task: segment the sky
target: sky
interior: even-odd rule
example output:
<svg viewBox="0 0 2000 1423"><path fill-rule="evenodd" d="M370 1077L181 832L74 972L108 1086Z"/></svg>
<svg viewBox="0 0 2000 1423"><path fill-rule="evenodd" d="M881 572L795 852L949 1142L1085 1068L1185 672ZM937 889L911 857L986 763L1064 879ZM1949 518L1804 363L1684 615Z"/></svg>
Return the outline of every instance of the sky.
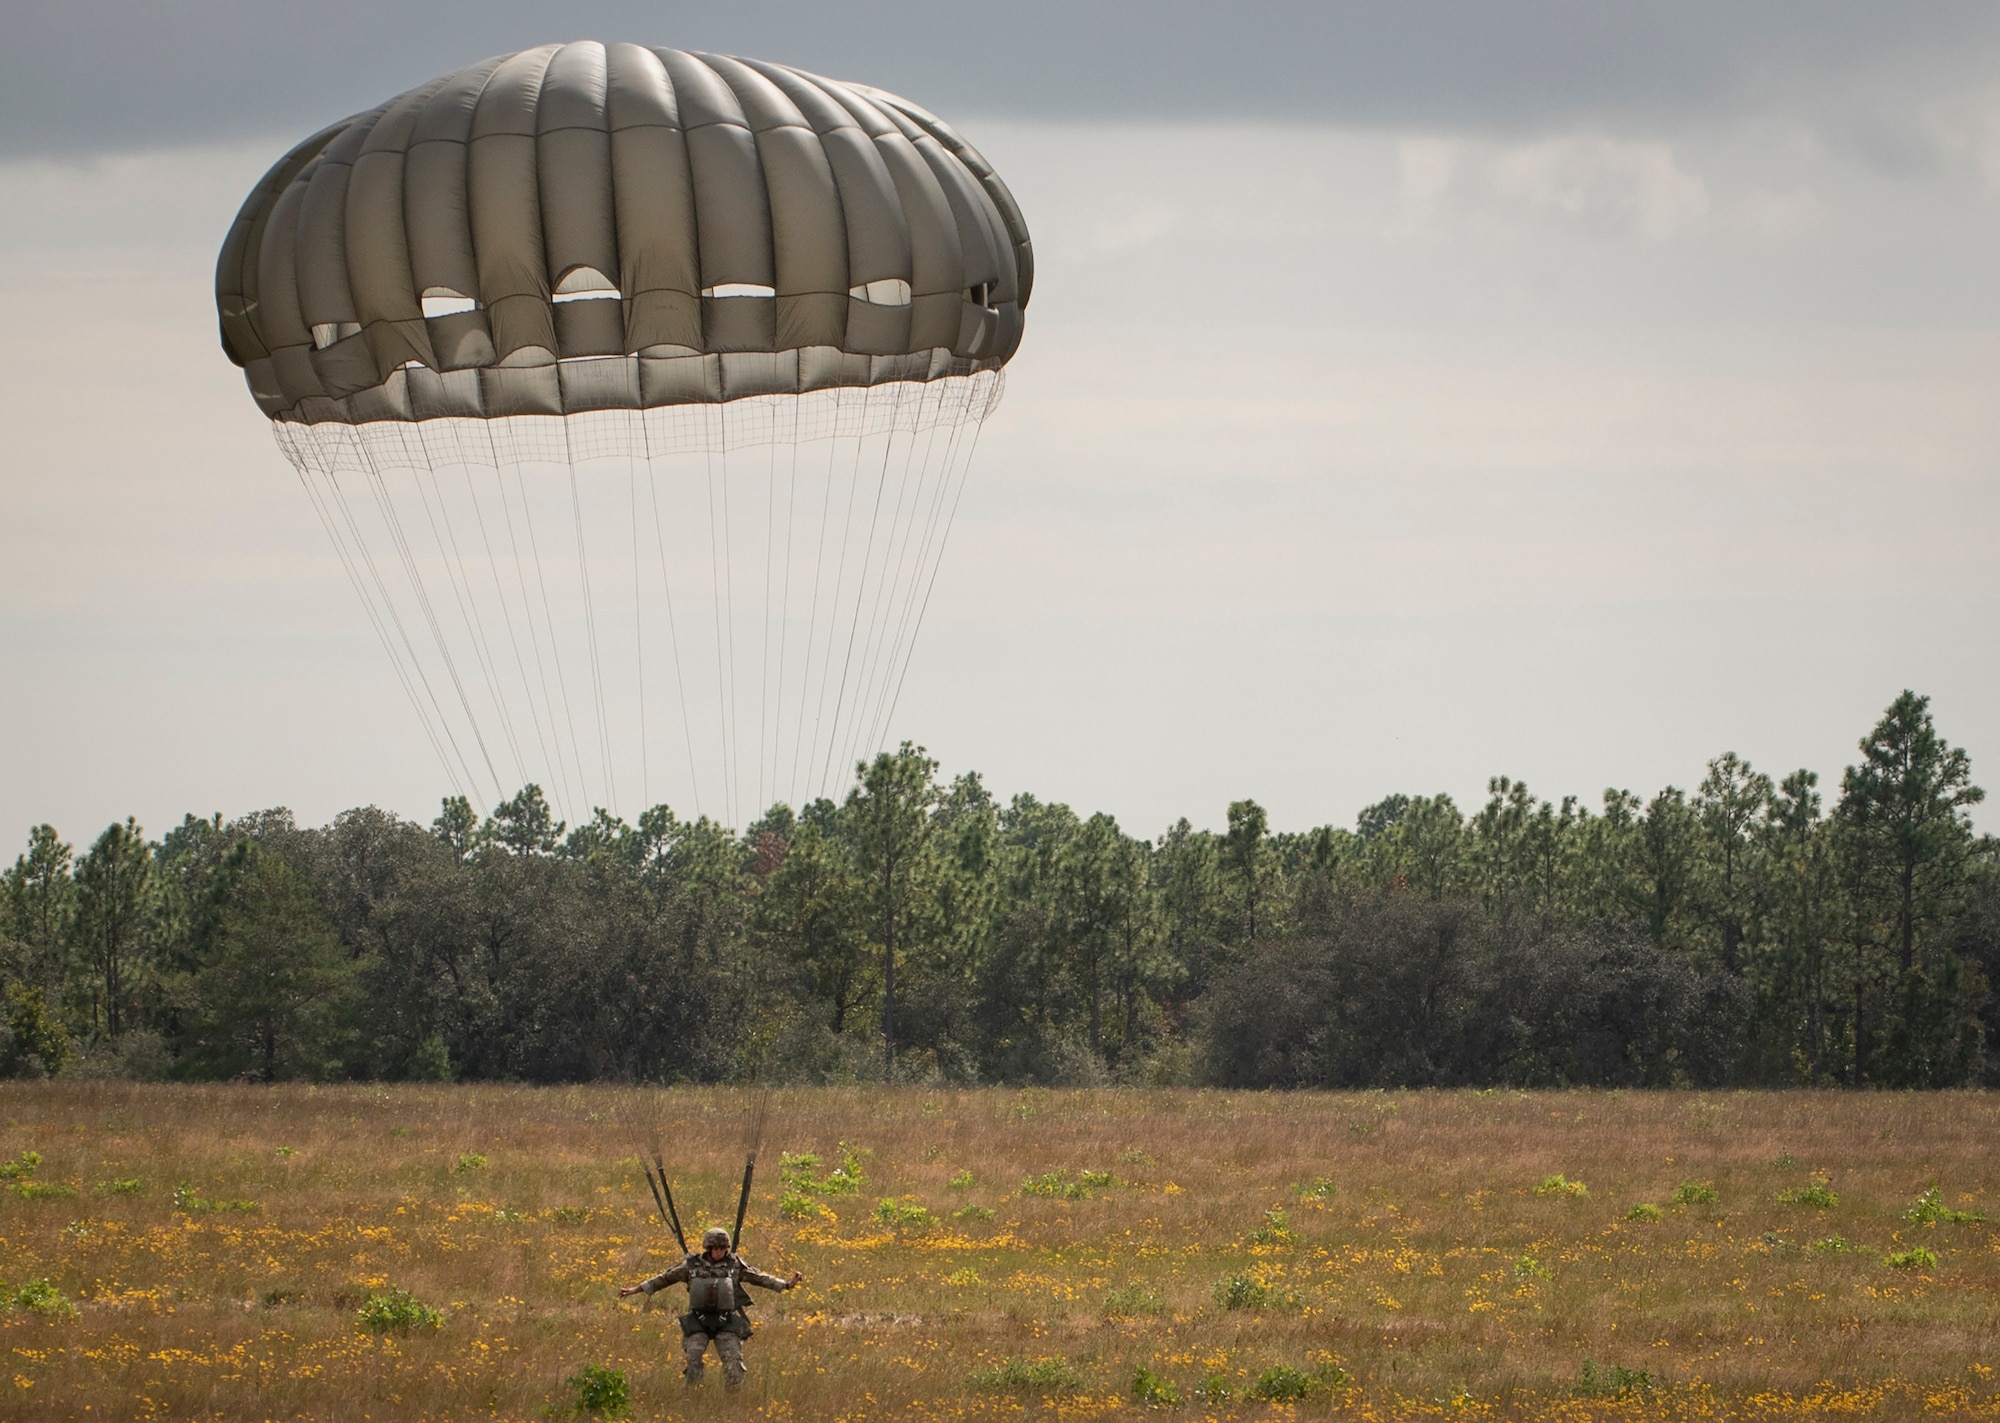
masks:
<svg viewBox="0 0 2000 1423"><path fill-rule="evenodd" d="M42 820L80 841L127 814L155 833L192 814L289 806L309 824L367 802L428 820L448 786L296 481L214 337L213 254L250 184L299 137L449 68L547 39L600 37L755 55L893 89L949 117L1008 180L1035 236L1038 284L1005 402L988 424L893 730L991 785L1114 813L1132 833L1221 823L1229 801L1254 796L1282 829L1341 823L1389 792L1449 793L1470 809L1500 773L1553 797L1698 784L1708 759L1732 749L1773 774L1810 766L1832 792L1860 737L1905 686L1930 695L1940 727L1985 780L2000 763L2000 402L2000 9L1984 4L1157 3L867 4L141 3L29 0L0 13L0 767L0 849Z"/></svg>

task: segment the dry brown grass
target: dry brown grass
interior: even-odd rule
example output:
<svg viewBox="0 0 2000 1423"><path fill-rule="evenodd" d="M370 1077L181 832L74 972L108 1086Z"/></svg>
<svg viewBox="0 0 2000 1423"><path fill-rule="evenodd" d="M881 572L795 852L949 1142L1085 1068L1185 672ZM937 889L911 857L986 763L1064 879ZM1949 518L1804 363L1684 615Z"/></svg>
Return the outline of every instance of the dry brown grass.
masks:
<svg viewBox="0 0 2000 1423"><path fill-rule="evenodd" d="M781 1418L1095 1416L1144 1412L1129 1394L1135 1364L1169 1379L1185 1401L1167 1417L1259 1416L1280 1408L1345 1417L2000 1417L2000 1245L1986 1224L1910 1225L1901 1214L1933 1179L1954 1208L2000 1216L2000 1101L1983 1095L1472 1093L1277 1095L1192 1092L802 1091L777 1094L745 1254L767 1269L805 1269L806 1288L762 1304L743 1397L685 1399L678 1384L673 1310L618 1304L612 1291L669 1258L632 1156L632 1123L663 1131L678 1192L703 1221L725 1213L741 1163L741 1092L465 1087L148 1087L52 1084L0 1088L0 1158L40 1152L36 1181L75 1186L75 1198L0 1195L0 1273L8 1292L45 1277L75 1301L76 1316L1 1313L0 1418L363 1419L566 1416L569 1376L590 1361L626 1370L639 1418L708 1414ZM777 1149L833 1155L843 1139L871 1152L862 1194L826 1200L835 1218L795 1223L778 1216ZM1196 1397L1209 1375L1239 1392L1274 1365L1341 1368L1353 1379L1290 1405ZM441 1329L378 1337L356 1325L358 1303L392 1284L443 1310ZM1064 1359L1082 1386L1054 1392L981 1388L970 1377L1007 1359ZM1023 1196L1022 1178L1060 1169L1111 1171L1118 1183L1089 1201ZM1606 1398L1577 1391L1583 1360L1651 1374L1657 1385ZM1217 1282L1241 1273L1291 1302L1263 1311L1218 1308ZM897 1231L874 1220L881 1196L922 1202L942 1225ZM1830 1177L1839 1206L1822 1210L1775 1201L1816 1174ZM211 1200L255 1200L256 1212L177 1212L177 1184ZM1883 1258L1916 1243L1935 1252L1935 1269L1895 1270ZM1107 1317L1106 1295L1128 1289L1159 1312ZM1670 1205L1681 1181L1713 1183L1714 1204ZM1288 1211L1287 1238L1253 1243L1272 1209ZM1535 1191L1556 1172L1588 1186L1584 1196ZM1837 1233L1856 1247L1838 1254L1809 1247ZM993 1209L991 1221L950 1219L966 1204ZM1640 1201L1662 1208L1655 1222L1625 1219ZM1334 1193L1301 1197L1294 1188L1323 1177ZM137 1195L98 1187L137 1177Z"/></svg>

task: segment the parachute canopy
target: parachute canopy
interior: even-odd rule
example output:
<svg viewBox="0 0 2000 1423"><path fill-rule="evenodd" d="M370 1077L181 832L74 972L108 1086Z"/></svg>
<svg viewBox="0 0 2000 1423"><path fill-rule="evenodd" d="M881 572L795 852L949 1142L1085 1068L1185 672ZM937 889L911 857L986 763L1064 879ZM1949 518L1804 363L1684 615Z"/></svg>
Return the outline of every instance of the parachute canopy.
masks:
<svg viewBox="0 0 2000 1423"><path fill-rule="evenodd" d="M540 47L463 68L312 136L274 166L243 205L218 260L217 293L223 345L269 417L307 423L639 409L997 370L1016 350L1033 276L1029 237L1013 198L987 162L938 117L887 93L759 61L581 41Z"/></svg>
<svg viewBox="0 0 2000 1423"><path fill-rule="evenodd" d="M884 744L981 424L997 403L1033 281L1030 239L1011 194L983 158L937 117L893 95L754 60L588 42L530 49L455 72L312 136L270 170L238 213L217 264L221 338L298 472L455 790L489 803L532 781L571 819L653 805L661 794L737 825L770 802L836 791L848 765Z"/></svg>

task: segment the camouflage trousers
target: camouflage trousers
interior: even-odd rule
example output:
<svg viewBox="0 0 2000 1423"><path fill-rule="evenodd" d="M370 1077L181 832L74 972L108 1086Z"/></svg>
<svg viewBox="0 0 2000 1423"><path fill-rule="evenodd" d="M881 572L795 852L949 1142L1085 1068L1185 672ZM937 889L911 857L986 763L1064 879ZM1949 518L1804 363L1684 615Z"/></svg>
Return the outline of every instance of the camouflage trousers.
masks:
<svg viewBox="0 0 2000 1423"><path fill-rule="evenodd" d="M741 1384L746 1372L742 1357L742 1341L734 1332L723 1332L712 1336L706 1333L696 1332L683 1335L685 1361L684 1378L689 1386L701 1383L705 1368L705 1354L712 1339L723 1369L725 1385L732 1390Z"/></svg>

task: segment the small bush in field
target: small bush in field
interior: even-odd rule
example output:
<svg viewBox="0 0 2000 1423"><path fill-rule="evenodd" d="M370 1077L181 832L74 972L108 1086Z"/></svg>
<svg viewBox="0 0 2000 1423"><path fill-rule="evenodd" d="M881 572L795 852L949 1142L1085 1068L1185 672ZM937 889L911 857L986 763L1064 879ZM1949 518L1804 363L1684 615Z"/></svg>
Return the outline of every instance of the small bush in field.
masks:
<svg viewBox="0 0 2000 1423"><path fill-rule="evenodd" d="M1576 1393L1590 1396L1615 1397L1637 1392L1650 1391L1657 1387L1657 1381L1651 1371L1630 1369L1620 1365L1600 1366L1587 1357L1580 1368L1575 1389Z"/></svg>
<svg viewBox="0 0 2000 1423"><path fill-rule="evenodd" d="M196 1194L190 1186L182 1185L176 1188L173 1208L177 1213L186 1214L233 1212L255 1213L262 1208L256 1201L241 1198L212 1200Z"/></svg>
<svg viewBox="0 0 2000 1423"><path fill-rule="evenodd" d="M1136 1365L1131 1390L1134 1401L1142 1405L1176 1407L1181 1401L1181 1395L1172 1381L1141 1365Z"/></svg>
<svg viewBox="0 0 2000 1423"><path fill-rule="evenodd" d="M1313 1204L1323 1205L1334 1199L1338 1192L1336 1184L1328 1178L1318 1176L1310 1182L1293 1183L1292 1193L1301 1200Z"/></svg>
<svg viewBox="0 0 2000 1423"><path fill-rule="evenodd" d="M1109 1291L1104 1305L1106 1315L1116 1317L1131 1317L1159 1314L1165 1306L1162 1297L1156 1292L1135 1283Z"/></svg>
<svg viewBox="0 0 2000 1423"><path fill-rule="evenodd" d="M0 1181L14 1181L31 1177L41 1163L43 1157L37 1152L29 1150L13 1161L0 1162Z"/></svg>
<svg viewBox="0 0 2000 1423"><path fill-rule="evenodd" d="M920 1203L910 1201L898 1202L888 1198L881 1198L874 1212L874 1218L879 1223L899 1229L928 1229L936 1224L934 1215Z"/></svg>
<svg viewBox="0 0 2000 1423"><path fill-rule="evenodd" d="M1250 1397L1266 1401L1295 1401L1305 1398L1315 1390L1318 1382L1312 1375L1288 1365L1280 1364L1264 1371L1250 1386L1247 1392Z"/></svg>
<svg viewBox="0 0 2000 1423"><path fill-rule="evenodd" d="M1704 1182L1683 1181L1676 1187L1670 1203L1677 1206L1704 1204L1716 1204L1719 1195L1712 1183Z"/></svg>
<svg viewBox="0 0 2000 1423"><path fill-rule="evenodd" d="M1938 1263L1938 1257L1930 1250L1921 1246L1916 1246L1904 1251L1891 1253L1885 1256L1885 1263L1892 1268L1925 1270L1934 1269Z"/></svg>
<svg viewBox="0 0 2000 1423"><path fill-rule="evenodd" d="M953 1219L963 1221L988 1221L994 1218L994 1212L991 1208L980 1205L968 1205L957 1209L951 1213Z"/></svg>
<svg viewBox="0 0 2000 1423"><path fill-rule="evenodd" d="M365 1328L381 1333L440 1328L443 1320L441 1312L424 1304L404 1289L393 1288L382 1292L371 1292L358 1312L359 1323Z"/></svg>
<svg viewBox="0 0 2000 1423"><path fill-rule="evenodd" d="M1068 1200L1094 1200L1096 1192L1109 1188L1113 1183L1109 1173L1082 1171L1072 1178L1070 1172L1064 1169L1049 1172L1037 1177L1024 1177L1020 1189L1023 1195Z"/></svg>
<svg viewBox="0 0 2000 1423"><path fill-rule="evenodd" d="M1291 1291L1275 1290L1265 1283L1250 1275L1234 1274L1219 1280L1215 1288L1215 1300L1222 1310L1263 1310L1268 1309L1287 1310L1299 1308L1299 1298Z"/></svg>
<svg viewBox="0 0 2000 1423"><path fill-rule="evenodd" d="M1919 1226L1933 1226L1940 1224L1982 1222L1985 1218L1982 1213L1956 1210L1945 1205L1938 1187L1933 1184L1925 1190L1904 1214L1904 1219Z"/></svg>
<svg viewBox="0 0 2000 1423"><path fill-rule="evenodd" d="M1659 1222L1664 1216L1659 1206L1649 1203L1640 1203L1633 1206L1625 1215L1625 1220L1641 1222Z"/></svg>
<svg viewBox="0 0 2000 1423"><path fill-rule="evenodd" d="M452 1169L455 1173L464 1174L486 1169L489 1163L487 1157L478 1153L465 1153L460 1156Z"/></svg>
<svg viewBox="0 0 2000 1423"><path fill-rule="evenodd" d="M962 1169L951 1176L947 1183L948 1188L956 1190L970 1189L975 1183L974 1174L968 1169Z"/></svg>
<svg viewBox="0 0 2000 1423"><path fill-rule="evenodd" d="M21 1199L65 1199L77 1197L78 1193L76 1188L63 1184L25 1180L13 1184L8 1188Z"/></svg>
<svg viewBox="0 0 2000 1423"><path fill-rule="evenodd" d="M125 1178L100 1182L95 1189L98 1194L134 1195L144 1193L144 1178Z"/></svg>
<svg viewBox="0 0 2000 1423"><path fill-rule="evenodd" d="M79 1312L67 1297L47 1279L37 1279L24 1282L8 1301L16 1308L50 1317L61 1318L75 1317Z"/></svg>
<svg viewBox="0 0 2000 1423"><path fill-rule="evenodd" d="M595 1363L586 1363L578 1374L569 1377L566 1381L573 1394L577 1413L591 1413L608 1418L624 1417L630 1410L629 1387L626 1377L622 1371Z"/></svg>
<svg viewBox="0 0 2000 1423"><path fill-rule="evenodd" d="M993 1368L972 1373L969 1381L976 1387L991 1391L1038 1390L1047 1391L1073 1391L1082 1388L1085 1381L1064 1359L1044 1357L1036 1359L1010 1358Z"/></svg>
<svg viewBox="0 0 2000 1423"><path fill-rule="evenodd" d="M1830 1189L1830 1178L1823 1176L1814 1176L1806 1186L1787 1189L1778 1193L1776 1199L1779 1204L1802 1205L1817 1209L1831 1209L1839 1205L1839 1196Z"/></svg>
<svg viewBox="0 0 2000 1423"><path fill-rule="evenodd" d="M781 1197L778 1207L781 1214L792 1220L806 1220L831 1216L832 1212L820 1202L797 1190L786 1190Z"/></svg>
<svg viewBox="0 0 2000 1423"><path fill-rule="evenodd" d="M1813 1251L1821 1253L1850 1253L1854 1248L1851 1242L1839 1235L1835 1234L1813 1242L1810 1247Z"/></svg>
<svg viewBox="0 0 2000 1423"><path fill-rule="evenodd" d="M1534 1257L1524 1254L1513 1263L1513 1272L1517 1278L1525 1279L1548 1280L1553 1278L1552 1273Z"/></svg>
<svg viewBox="0 0 2000 1423"><path fill-rule="evenodd" d="M1264 1223L1252 1234L1252 1243L1260 1245L1283 1245L1291 1243L1293 1237L1290 1231L1287 1211L1280 1209L1272 1209L1266 1212Z"/></svg>
<svg viewBox="0 0 2000 1423"><path fill-rule="evenodd" d="M588 1208L566 1205L553 1208L550 1213L550 1217L556 1224L568 1226L584 1224L590 1215Z"/></svg>
<svg viewBox="0 0 2000 1423"><path fill-rule="evenodd" d="M1561 1173L1556 1173L1545 1178L1534 1188L1537 1195L1553 1195L1565 1197L1588 1197L1588 1189L1585 1183L1579 1180L1571 1180Z"/></svg>

